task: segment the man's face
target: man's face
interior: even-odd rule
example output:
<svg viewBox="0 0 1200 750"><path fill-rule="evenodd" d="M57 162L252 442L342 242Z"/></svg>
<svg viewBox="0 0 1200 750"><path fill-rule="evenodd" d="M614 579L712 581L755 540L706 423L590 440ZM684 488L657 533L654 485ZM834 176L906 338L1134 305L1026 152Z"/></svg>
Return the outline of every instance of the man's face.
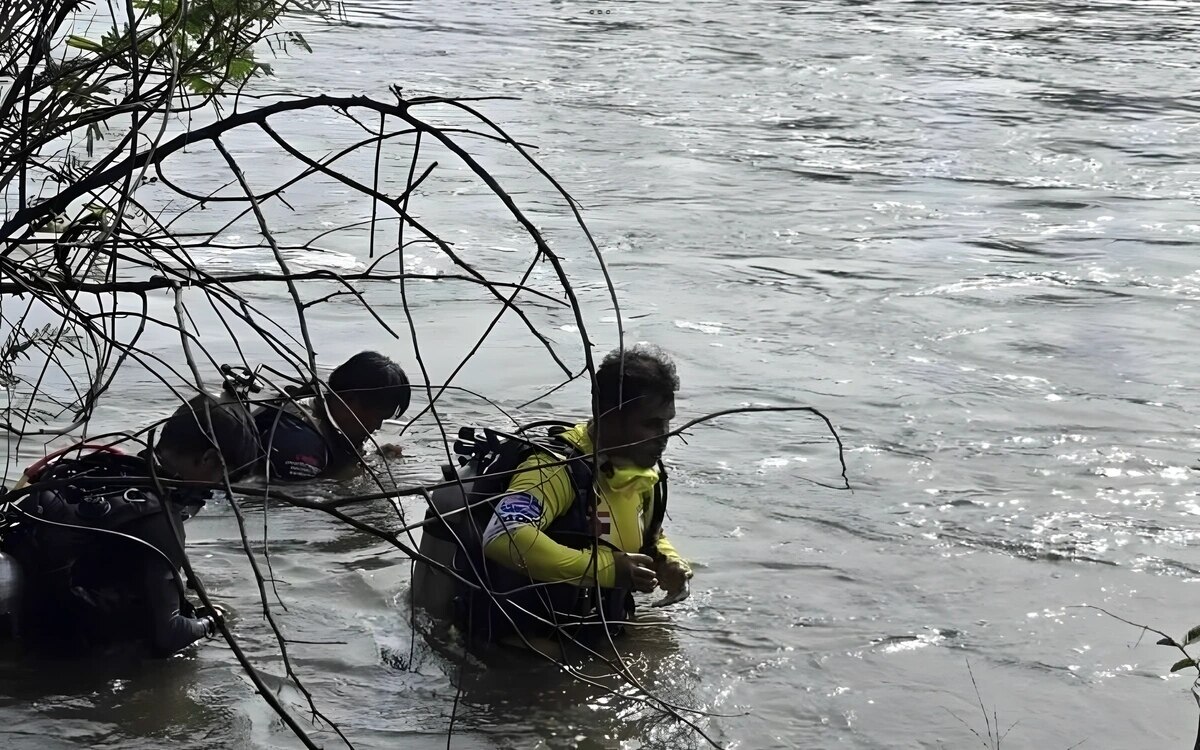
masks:
<svg viewBox="0 0 1200 750"><path fill-rule="evenodd" d="M329 404L330 413L337 425L352 444L359 446L382 427L384 421L392 416L376 405L351 397L345 397L345 402L341 403L336 397L330 399Z"/></svg>
<svg viewBox="0 0 1200 750"><path fill-rule="evenodd" d="M618 414L619 435L614 436L610 443L616 446L625 446L612 451L617 455L643 468L650 468L656 465L666 447L670 424L675 416L675 406L673 397L664 398L650 397L626 405Z"/></svg>

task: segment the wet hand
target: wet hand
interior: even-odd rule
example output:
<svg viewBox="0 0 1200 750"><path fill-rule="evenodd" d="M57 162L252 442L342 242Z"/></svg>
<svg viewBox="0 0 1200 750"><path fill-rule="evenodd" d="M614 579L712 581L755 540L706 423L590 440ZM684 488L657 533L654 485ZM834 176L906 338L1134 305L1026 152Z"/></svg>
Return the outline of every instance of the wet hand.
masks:
<svg viewBox="0 0 1200 750"><path fill-rule="evenodd" d="M203 606L195 610L194 615L195 617L205 623L206 630L205 637L212 638L216 636L220 631L220 624L228 619L229 613L227 609L220 604L214 603L211 608Z"/></svg>
<svg viewBox="0 0 1200 750"><path fill-rule="evenodd" d="M616 573L616 582L618 587L628 587L640 592L652 592L658 584L658 579L653 568L654 562L649 556L635 553L613 552L613 556Z"/></svg>
<svg viewBox="0 0 1200 750"><path fill-rule="evenodd" d="M660 587L669 594L674 595L681 591L687 581L692 578L693 574L680 560L664 558L658 562L656 572Z"/></svg>
<svg viewBox="0 0 1200 750"><path fill-rule="evenodd" d="M215 621L227 621L230 616L229 610L224 606L218 603L214 603L211 608L204 606L199 607L195 609L195 617L199 618L208 617Z"/></svg>
<svg viewBox="0 0 1200 750"><path fill-rule="evenodd" d="M396 444L389 443L380 446L378 450L379 455L380 455L386 459L397 459L403 457L403 450L401 446Z"/></svg>

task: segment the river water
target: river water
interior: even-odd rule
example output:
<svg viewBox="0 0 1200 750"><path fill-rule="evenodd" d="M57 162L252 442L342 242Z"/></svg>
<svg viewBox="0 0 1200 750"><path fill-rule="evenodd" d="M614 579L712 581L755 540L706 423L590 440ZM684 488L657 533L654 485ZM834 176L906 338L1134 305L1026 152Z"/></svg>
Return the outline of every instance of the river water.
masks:
<svg viewBox="0 0 1200 750"><path fill-rule="evenodd" d="M1191 597L1199 572L1200 499L1193 485L1200 406L1195 350L1200 284L1197 219L1200 8L1193 2L694 1L492 2L350 1L343 25L300 24L315 52L281 59L262 91L387 95L393 82L410 95L512 95L477 106L518 138L538 146L537 158L578 200L615 279L628 339L658 342L678 359L681 419L744 404L813 405L828 413L845 441L850 493L819 486L840 482L836 449L818 421L804 416L730 417L700 428L667 452L674 479L669 534L695 566L694 596L630 637L626 654L649 688L674 703L714 713L696 720L722 746L745 748L968 748L1011 726L1004 748L1190 747L1197 713L1186 677L1164 677L1177 655L1083 603L1180 634L1198 621ZM318 702L360 748L443 748L454 712L452 748L683 748L704 745L688 728L536 664L466 668L428 647L409 627L408 563L391 549L318 515L271 508L269 538L284 630L298 640L291 653ZM0 674L0 744L6 747L288 747L296 745L252 691L226 647L215 642L170 662L50 663L7 656ZM598 352L617 344L613 313L588 247L547 184L497 146L475 146L564 256ZM234 630L268 673L282 673L227 503L215 503L189 526L193 561L233 614ZM417 208L483 267L519 274L532 248L484 189L450 167ZM558 382L545 350L516 324L505 324L456 382L514 408ZM442 382L487 322L484 298L448 284L426 284L411 295L430 381ZM396 341L350 300L315 308L309 318L319 359L326 367L369 345L415 365L397 290L372 288L372 303L402 334ZM297 214L272 213L277 225L311 233L370 211L346 190L293 188ZM106 401L98 419L109 426L162 416L169 394L143 373ZM380 435L406 444L398 481L433 477L439 457L434 424L424 417L399 437L400 422ZM348 142L354 129L328 114L290 118L280 128L316 156ZM264 139L230 140L251 178L287 176L297 165ZM293 257L299 266L353 269L369 262L362 234L331 237L324 253ZM574 387L539 400L527 413L581 416L584 391ZM581 360L571 317L546 309L538 313L574 364ZM439 413L454 424L493 417L477 400L451 393ZM204 259L214 270L271 267L271 255L213 251ZM200 184L218 177L217 163L200 148L178 172ZM406 258L410 270L453 271L446 258L419 246ZM292 312L280 290L263 288L254 301L282 321ZM386 182L403 185L407 151L385 152ZM396 522L387 504L355 512L385 527ZM200 320L221 356L235 351ZM262 536L262 511L249 509L253 535ZM367 482L320 493L369 490Z"/></svg>

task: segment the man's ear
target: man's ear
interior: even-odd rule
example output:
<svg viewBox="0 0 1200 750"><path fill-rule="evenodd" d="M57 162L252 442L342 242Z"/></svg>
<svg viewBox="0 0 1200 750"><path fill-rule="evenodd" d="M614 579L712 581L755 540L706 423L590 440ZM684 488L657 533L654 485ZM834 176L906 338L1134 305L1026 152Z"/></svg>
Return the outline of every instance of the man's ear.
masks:
<svg viewBox="0 0 1200 750"><path fill-rule="evenodd" d="M357 395L352 394L344 397L345 404L348 411L357 417L370 411L370 404L365 403L364 399Z"/></svg>
<svg viewBox="0 0 1200 750"><path fill-rule="evenodd" d="M221 474L221 454L219 450L214 447L207 448L201 458L200 463L206 468L212 470L214 474Z"/></svg>
<svg viewBox="0 0 1200 750"><path fill-rule="evenodd" d="M351 397L343 397L336 394L330 394L326 401L326 406L330 416L336 421L340 421L353 413L353 401Z"/></svg>
<svg viewBox="0 0 1200 750"><path fill-rule="evenodd" d="M604 413L600 416L599 425L601 431L610 433L617 432L623 434L625 431L624 414L621 410L615 409Z"/></svg>

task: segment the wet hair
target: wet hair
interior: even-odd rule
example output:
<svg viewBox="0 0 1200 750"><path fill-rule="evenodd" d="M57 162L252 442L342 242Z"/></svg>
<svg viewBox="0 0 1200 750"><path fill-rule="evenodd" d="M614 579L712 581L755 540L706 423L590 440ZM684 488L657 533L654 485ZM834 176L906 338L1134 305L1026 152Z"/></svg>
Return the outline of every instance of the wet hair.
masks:
<svg viewBox="0 0 1200 750"><path fill-rule="evenodd" d="M158 448L198 457L214 447L220 451L231 477L235 479L253 467L260 454L259 440L248 411L238 399L228 394L219 399L203 392L179 407L163 425L157 444Z"/></svg>
<svg viewBox="0 0 1200 750"><path fill-rule="evenodd" d="M631 406L647 398L663 400L670 398L679 390L680 383L675 364L666 353L657 347L646 345L639 345L623 350L614 350L606 356L597 370L594 386L594 394L600 414L620 409L623 403Z"/></svg>
<svg viewBox="0 0 1200 750"><path fill-rule="evenodd" d="M329 389L343 399L352 398L361 403L384 410L394 417L403 413L410 406L411 388L408 378L402 368L388 357L373 351L365 351L355 355L334 370L328 381Z"/></svg>

